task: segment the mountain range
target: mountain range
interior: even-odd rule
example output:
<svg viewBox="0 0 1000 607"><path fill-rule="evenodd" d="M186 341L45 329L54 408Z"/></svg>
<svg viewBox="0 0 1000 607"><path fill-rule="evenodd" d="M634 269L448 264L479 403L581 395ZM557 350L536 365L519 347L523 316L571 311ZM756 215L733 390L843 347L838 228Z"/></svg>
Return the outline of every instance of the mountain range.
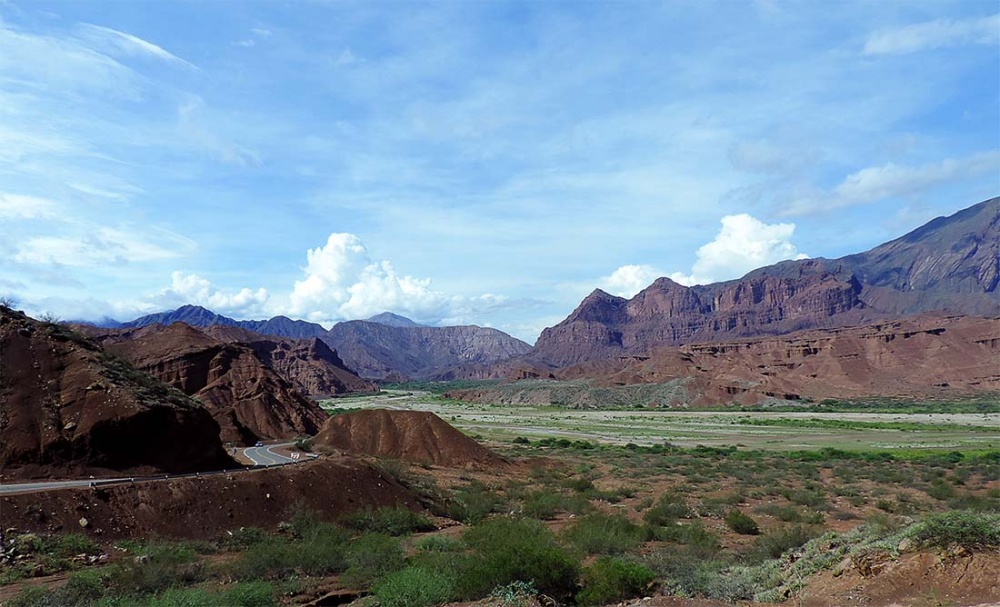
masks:
<svg viewBox="0 0 1000 607"><path fill-rule="evenodd" d="M450 367L470 363L488 365L524 355L530 350L530 345L496 329L474 326L435 327L422 325L402 316L386 312L367 319L337 323L329 332L319 324L293 320L280 316L261 321L241 321L226 317L199 306L187 305L174 310L145 316L117 325L122 328L138 328L158 324L165 325L181 322L193 327L212 328L218 336L225 333L216 327L239 329L262 335L298 339L318 339L334 350L344 366L369 379L398 381L431 377ZM239 340L250 343L255 340L245 335Z"/></svg>
<svg viewBox="0 0 1000 607"><path fill-rule="evenodd" d="M862 253L831 260L820 258L782 262L756 270L737 280L687 287L662 277L629 300L596 289L562 322L543 331L527 358L556 369L583 362L643 353L665 346L784 334L806 329L842 327L934 311L981 316L1000 316L997 286L1000 279L1000 198L990 199L946 218L939 218L895 240Z"/></svg>
<svg viewBox="0 0 1000 607"><path fill-rule="evenodd" d="M780 335L806 330L855 326L931 312L991 317L1000 315L997 287L1000 282L1000 198L993 198L949 216L938 218L901 237L861 253L834 259L817 258L782 262L755 270L739 279L705 285L685 286L661 277L629 300L595 289L565 320L543 331L533 347L498 330L480 327L429 327L388 312L366 319L338 323L328 331L318 324L278 316L267 320L236 321L195 305L142 317L121 326L134 327L181 321L196 327L231 326L270 336L319 339L335 351L346 367L369 379L388 380L502 377L526 369L558 369L582 363L644 354L668 346Z"/></svg>

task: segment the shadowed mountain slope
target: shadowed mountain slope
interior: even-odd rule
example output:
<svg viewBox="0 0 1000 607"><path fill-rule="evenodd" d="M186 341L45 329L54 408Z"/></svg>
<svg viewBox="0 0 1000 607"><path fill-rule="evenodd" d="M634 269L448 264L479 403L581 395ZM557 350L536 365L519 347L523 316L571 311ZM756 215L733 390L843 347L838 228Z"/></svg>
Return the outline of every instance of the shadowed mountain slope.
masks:
<svg viewBox="0 0 1000 607"><path fill-rule="evenodd" d="M219 425L200 403L142 373L123 360L102 350L98 344L64 326L36 321L19 312L0 306L0 437L0 470L6 476L61 476L105 473L109 471L180 472L223 469L237 466L226 454L219 439Z"/></svg>

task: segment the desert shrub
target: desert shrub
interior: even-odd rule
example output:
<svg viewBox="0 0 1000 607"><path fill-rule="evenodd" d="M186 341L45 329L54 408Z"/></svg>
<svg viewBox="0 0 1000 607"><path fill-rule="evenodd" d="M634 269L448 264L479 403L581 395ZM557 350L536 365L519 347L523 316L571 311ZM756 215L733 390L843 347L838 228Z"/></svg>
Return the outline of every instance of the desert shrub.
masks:
<svg viewBox="0 0 1000 607"><path fill-rule="evenodd" d="M726 564L722 561L707 557L700 550L693 550L689 547L660 549L643 557L643 563L656 573L657 577L663 581L663 593L685 596L698 596L707 595L719 573Z"/></svg>
<svg viewBox="0 0 1000 607"><path fill-rule="evenodd" d="M517 581L530 582L541 592L559 600L571 597L575 590L581 563L556 543L555 535L538 521L496 518L484 522L468 530L463 536L465 543L472 548L473 552L462 566L458 586L460 597L473 599L483 597L494 588Z"/></svg>
<svg viewBox="0 0 1000 607"><path fill-rule="evenodd" d="M241 527L238 530L227 532L219 543L221 548L229 550L244 550L268 539L268 535L262 529L255 527Z"/></svg>
<svg viewBox="0 0 1000 607"><path fill-rule="evenodd" d="M751 517L738 510L734 509L728 512L725 517L725 524L732 530L741 535L757 535L761 532L756 521Z"/></svg>
<svg viewBox="0 0 1000 607"><path fill-rule="evenodd" d="M571 478L563 482L563 486L575 492L582 493L594 490L595 486L591 480L583 477L578 478Z"/></svg>
<svg viewBox="0 0 1000 607"><path fill-rule="evenodd" d="M610 557L601 557L583 573L583 588L576 596L578 605L603 605L639 596L645 593L656 577L655 573L643 564Z"/></svg>
<svg viewBox="0 0 1000 607"><path fill-rule="evenodd" d="M353 513L345 517L342 522L349 527L359 531L366 532L384 533L395 536L403 535L419 531L428 531L434 529L434 525L425 516L401 506L387 508L383 508L375 510L367 509Z"/></svg>
<svg viewBox="0 0 1000 607"><path fill-rule="evenodd" d="M462 549L463 545L461 541L454 537L443 535L431 535L417 539L414 543L414 548L421 552L428 552L432 553L439 552L454 552Z"/></svg>
<svg viewBox="0 0 1000 607"><path fill-rule="evenodd" d="M801 525L798 525L759 536L754 543L750 556L751 561L759 562L764 560L780 558L786 551L800 547L819 534L815 529Z"/></svg>
<svg viewBox="0 0 1000 607"><path fill-rule="evenodd" d="M525 493L522 509L525 516L542 520L549 520L555 517L557 513L564 510L564 497L558 494L550 491L541 490Z"/></svg>
<svg viewBox="0 0 1000 607"><path fill-rule="evenodd" d="M474 481L467 485L456 489L455 494L449 506L447 514L450 518L467 523L476 523L483 520L492 513L501 512L506 507L506 501L497 493L488 489L482 482Z"/></svg>
<svg viewBox="0 0 1000 607"><path fill-rule="evenodd" d="M399 540L384 534L373 533L364 535L351 542L346 555L347 569L343 576L344 580L355 586L366 587L376 580L391 572L401 569L403 565L403 552Z"/></svg>
<svg viewBox="0 0 1000 607"><path fill-rule="evenodd" d="M499 603L500 607L517 607L525 605L531 605L538 592L534 585L529 582L516 581L511 583L494 588L490 593L489 598L493 601Z"/></svg>
<svg viewBox="0 0 1000 607"><path fill-rule="evenodd" d="M683 497L676 493L672 492L667 492L662 495L653 506L644 513L643 519L647 524L655 526L669 526L675 524L678 519L691 517L692 513Z"/></svg>
<svg viewBox="0 0 1000 607"><path fill-rule="evenodd" d="M127 544L133 557L129 559L124 559L110 566L106 576L106 585L110 594L125 595L151 595L175 585L189 585L202 580L205 576L203 564L196 562L197 554L187 546L169 544L151 543L149 544Z"/></svg>
<svg viewBox="0 0 1000 607"><path fill-rule="evenodd" d="M318 575L343 571L346 567L346 553L350 535L348 531L333 524L313 522L293 521L292 526L298 536L295 540L279 538L253 545L236 559L231 566L231 572L237 579L252 580L287 577L297 571L308 575Z"/></svg>
<svg viewBox="0 0 1000 607"><path fill-rule="evenodd" d="M54 606L57 604L50 598L50 594L44 587L38 586L24 586L15 597L8 600L6 604L9 607L43 607Z"/></svg>
<svg viewBox="0 0 1000 607"><path fill-rule="evenodd" d="M603 554L612 555L621 554L640 545L643 539L642 529L623 516L618 516L601 513L593 513L579 519L566 529L564 536L569 542L587 554Z"/></svg>
<svg viewBox="0 0 1000 607"><path fill-rule="evenodd" d="M912 537L922 545L945 548L956 545L972 550L979 549L991 549L1000 547L1000 515L961 511L953 511L930 516L916 526Z"/></svg>
<svg viewBox="0 0 1000 607"><path fill-rule="evenodd" d="M373 585L372 592L377 598L381 607L425 607L446 602L454 598L454 578L445 573L418 567L409 567L387 575Z"/></svg>
<svg viewBox="0 0 1000 607"><path fill-rule="evenodd" d="M66 584L61 590L60 594L67 604L78 605L85 605L102 597L106 593L106 588L100 572L95 570L85 570L70 574Z"/></svg>

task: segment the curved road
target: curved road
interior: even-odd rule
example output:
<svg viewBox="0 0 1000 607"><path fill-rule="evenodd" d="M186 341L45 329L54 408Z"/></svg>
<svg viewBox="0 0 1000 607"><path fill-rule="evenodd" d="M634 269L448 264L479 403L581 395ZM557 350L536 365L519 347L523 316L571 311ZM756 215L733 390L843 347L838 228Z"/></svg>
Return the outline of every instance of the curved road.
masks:
<svg viewBox="0 0 1000 607"><path fill-rule="evenodd" d="M250 468L219 471L170 475L159 475L152 477L128 477L21 483L8 483L0 484L0 495L20 493L31 493L58 489L94 486L104 486L132 482L143 482L167 480L173 478L192 477L222 473L248 472ZM252 462L254 466L262 466L266 467L308 461L311 457L303 457L299 459L294 459L274 453L271 449L293 445L293 442L288 442L258 447L251 447L243 449L243 455Z"/></svg>
<svg viewBox="0 0 1000 607"><path fill-rule="evenodd" d="M243 449L243 455L251 460L255 465L268 466L278 465L290 463L295 463L303 460L290 458L273 452L273 448L285 447L295 444L291 442L247 448Z"/></svg>

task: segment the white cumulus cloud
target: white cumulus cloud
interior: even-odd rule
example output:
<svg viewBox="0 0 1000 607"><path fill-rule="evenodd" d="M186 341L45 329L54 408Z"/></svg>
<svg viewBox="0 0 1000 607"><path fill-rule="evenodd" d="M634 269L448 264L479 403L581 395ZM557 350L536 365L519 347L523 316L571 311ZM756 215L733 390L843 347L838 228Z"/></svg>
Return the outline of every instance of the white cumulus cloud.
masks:
<svg viewBox="0 0 1000 607"><path fill-rule="evenodd" d="M994 15L981 18L959 20L943 19L880 30L869 36L864 47L864 53L869 55L914 53L924 50L975 44L996 45L1000 42L1000 15Z"/></svg>
<svg viewBox="0 0 1000 607"><path fill-rule="evenodd" d="M624 265L615 270L611 275L601 278L598 285L605 291L617 296L629 298L648 286L655 280L666 274L649 265Z"/></svg>
<svg viewBox="0 0 1000 607"><path fill-rule="evenodd" d="M186 274L176 270L171 276L171 286L153 298L157 304L170 307L191 304L199 305L210 309L218 313L245 316L261 315L265 306L270 298L269 292L263 288L254 289L246 288L231 292L218 288L208 280L195 274Z"/></svg>
<svg viewBox="0 0 1000 607"><path fill-rule="evenodd" d="M791 223L766 224L746 213L726 216L721 219L722 227L714 240L700 247L697 252L697 257L690 274L675 272L669 276L672 280L685 285L703 284L740 277L752 270L784 260L807 258L790 241L796 226Z"/></svg>
<svg viewBox="0 0 1000 607"><path fill-rule="evenodd" d="M289 299L292 313L317 322L328 322L345 319L364 318L387 310L421 319L444 317L450 298L431 289L429 280L398 274L390 261L372 261L362 241L355 235L347 233L332 233L324 246L308 250L305 276L295 284Z"/></svg>

